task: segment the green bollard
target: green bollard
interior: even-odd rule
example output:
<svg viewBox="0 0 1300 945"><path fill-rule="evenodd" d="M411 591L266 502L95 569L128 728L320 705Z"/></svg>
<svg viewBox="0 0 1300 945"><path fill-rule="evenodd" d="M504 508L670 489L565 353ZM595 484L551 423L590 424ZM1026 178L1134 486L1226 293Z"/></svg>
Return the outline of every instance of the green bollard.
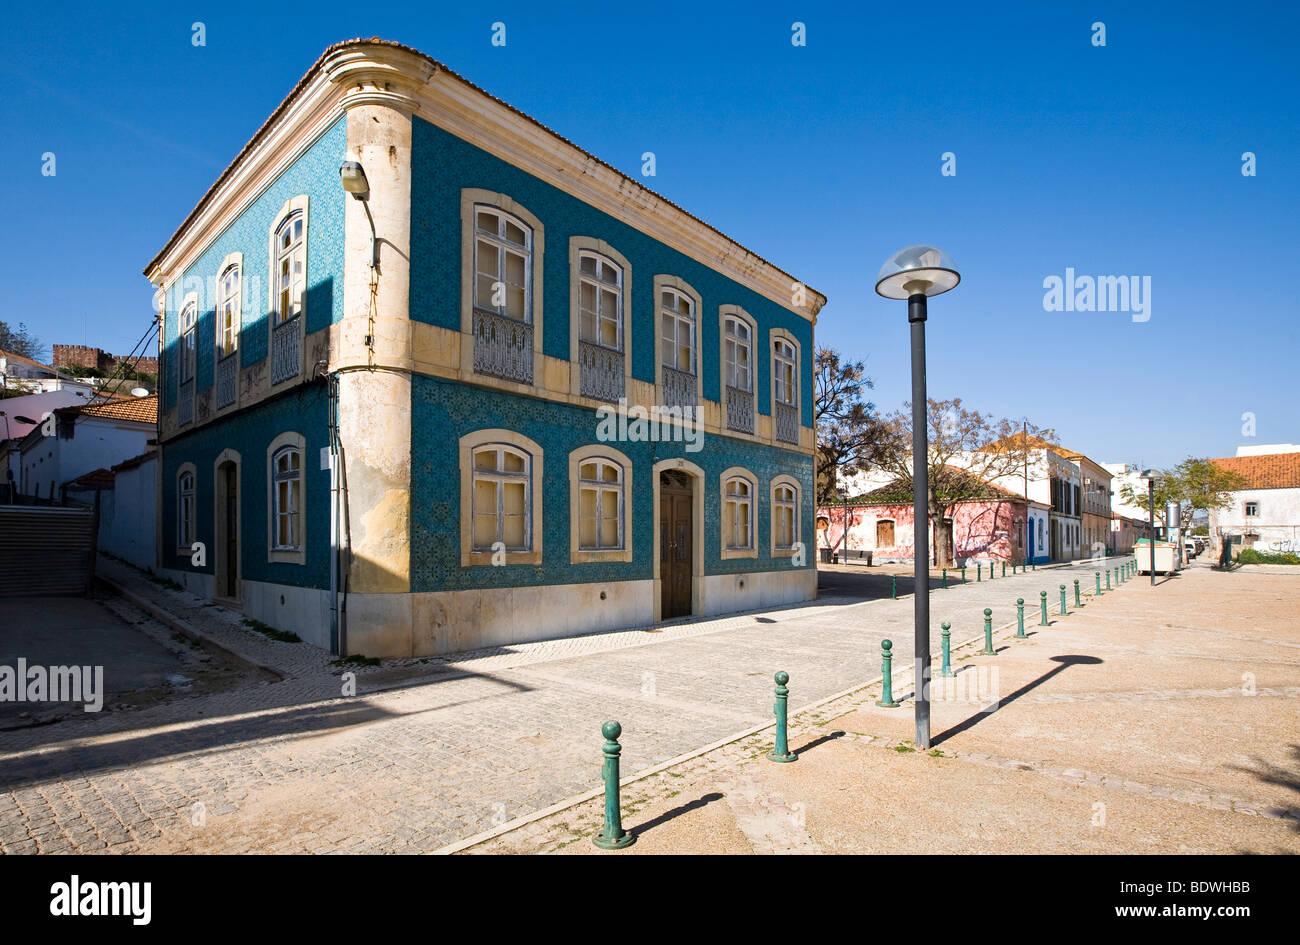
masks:
<svg viewBox="0 0 1300 945"><path fill-rule="evenodd" d="M951 669L950 660L950 624L947 622L941 622L941 640L942 662L941 670L938 675L944 678L951 678L955 676L955 672Z"/></svg>
<svg viewBox="0 0 1300 945"><path fill-rule="evenodd" d="M1123 569L1118 570L1119 583L1126 583L1127 577L1128 576Z"/></svg>
<svg viewBox="0 0 1300 945"><path fill-rule="evenodd" d="M1074 587L1074 592L1076 604L1076 608L1082 607L1080 592L1080 583L1078 579L1074 579L1073 583Z"/></svg>
<svg viewBox="0 0 1300 945"><path fill-rule="evenodd" d="M605 822L602 832L592 839L595 845L606 850L622 849L634 843L636 838L622 829L619 795L619 759L621 748L617 740L621 733L621 725L616 721L608 721L602 725L602 733L605 739L603 750L604 759L603 774L605 785Z"/></svg>
<svg viewBox="0 0 1300 945"><path fill-rule="evenodd" d="M1024 598L1017 598L1017 632L1016 636L1022 638L1026 637L1024 623Z"/></svg>
<svg viewBox="0 0 1300 945"><path fill-rule="evenodd" d="M893 575L891 578L891 599L897 599L897 575Z"/></svg>
<svg viewBox="0 0 1300 945"><path fill-rule="evenodd" d="M1106 585L1106 589L1107 591L1111 590L1111 569L1108 568L1105 573Z"/></svg>
<svg viewBox="0 0 1300 945"><path fill-rule="evenodd" d="M1002 577L1006 578L1006 563L1007 562L1003 561L1001 567L1002 573ZM1014 574L1014 568L1013 570L1013 576Z"/></svg>
<svg viewBox="0 0 1300 945"><path fill-rule="evenodd" d="M1062 584L1058 586L1060 590L1061 612L1062 616L1067 615L1066 585Z"/></svg>
<svg viewBox="0 0 1300 945"><path fill-rule="evenodd" d="M1046 591L1040 591L1041 615L1040 626L1048 626L1049 624L1048 616L1047 593Z"/></svg>
<svg viewBox="0 0 1300 945"><path fill-rule="evenodd" d="M982 563L977 561L977 583L980 583L982 580Z"/></svg>
<svg viewBox="0 0 1300 945"><path fill-rule="evenodd" d="M876 702L877 707L895 708L901 704L893 700L892 691L891 665L892 661L892 641L886 639L881 642L882 652L882 695L880 700Z"/></svg>
<svg viewBox="0 0 1300 945"><path fill-rule="evenodd" d="M776 717L776 732L774 749L766 755L772 761L786 763L795 761L798 757L788 750L787 721L787 706L789 690L786 685L790 679L787 673L779 670L774 677L776 684L774 713Z"/></svg>
<svg viewBox="0 0 1300 945"><path fill-rule="evenodd" d="M966 582L967 584L966 571L966 566L961 566L961 582L963 586Z"/></svg>
<svg viewBox="0 0 1300 945"><path fill-rule="evenodd" d="M983 655L996 655L992 641L992 620L991 616L992 612L990 608L984 609L984 624L985 646L983 651Z"/></svg>
<svg viewBox="0 0 1300 945"><path fill-rule="evenodd" d="M946 567L942 574L942 582L941 587L946 590L948 586L947 580Z"/></svg>

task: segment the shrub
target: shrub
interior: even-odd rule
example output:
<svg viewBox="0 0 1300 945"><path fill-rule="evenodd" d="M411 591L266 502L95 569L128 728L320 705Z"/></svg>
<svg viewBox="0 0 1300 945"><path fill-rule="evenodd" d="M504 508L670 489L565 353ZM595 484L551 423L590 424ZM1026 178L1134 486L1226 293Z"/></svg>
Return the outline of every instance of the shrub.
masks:
<svg viewBox="0 0 1300 945"><path fill-rule="evenodd" d="M1261 552L1251 548L1241 550L1238 557L1238 561L1243 564L1269 564L1300 565L1300 555L1293 553L1285 552L1281 553Z"/></svg>

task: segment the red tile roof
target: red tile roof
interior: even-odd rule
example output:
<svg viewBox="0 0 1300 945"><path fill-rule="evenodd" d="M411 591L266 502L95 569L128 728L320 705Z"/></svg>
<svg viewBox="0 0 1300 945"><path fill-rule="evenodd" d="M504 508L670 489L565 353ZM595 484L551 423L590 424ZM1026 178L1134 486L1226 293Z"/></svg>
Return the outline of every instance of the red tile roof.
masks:
<svg viewBox="0 0 1300 945"><path fill-rule="evenodd" d="M1224 469L1238 474L1245 482L1244 489L1267 489L1300 488L1300 453L1286 453L1249 456L1214 458L1209 460Z"/></svg>

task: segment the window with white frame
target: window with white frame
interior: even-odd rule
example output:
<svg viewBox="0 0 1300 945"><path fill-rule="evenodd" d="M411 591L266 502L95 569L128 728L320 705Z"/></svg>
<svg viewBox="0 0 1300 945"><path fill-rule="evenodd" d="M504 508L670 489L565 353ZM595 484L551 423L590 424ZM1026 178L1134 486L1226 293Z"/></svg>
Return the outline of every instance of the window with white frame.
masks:
<svg viewBox="0 0 1300 945"><path fill-rule="evenodd" d="M302 486L303 482L302 451L296 446L283 446L272 455L272 506L271 511L272 549L276 551L302 551Z"/></svg>
<svg viewBox="0 0 1300 945"><path fill-rule="evenodd" d="M1250 517L1257 517L1259 514L1259 504L1255 501L1249 501L1244 503L1244 515Z"/></svg>
<svg viewBox="0 0 1300 945"><path fill-rule="evenodd" d="M623 269L606 256L589 251L580 251L579 256L579 340L619 351L623 350Z"/></svg>
<svg viewBox="0 0 1300 945"><path fill-rule="evenodd" d="M195 476L192 471L184 470L177 477L177 546L178 550L188 553L194 540L195 528Z"/></svg>
<svg viewBox="0 0 1300 945"><path fill-rule="evenodd" d="M285 322L301 314L306 277L304 229L304 213L299 210L289 214L277 229L274 236L275 254L275 270L274 283L276 294L276 309L274 318L276 325Z"/></svg>
<svg viewBox="0 0 1300 945"><path fill-rule="evenodd" d="M773 545L777 551L792 551L798 539L798 490L794 485L779 483L774 487L772 510Z"/></svg>
<svg viewBox="0 0 1300 945"><path fill-rule="evenodd" d="M531 298L533 234L531 228L516 218L495 207L476 203L474 210L475 229L474 256L475 279L474 304L476 308L527 323L532 323Z"/></svg>
<svg viewBox="0 0 1300 945"><path fill-rule="evenodd" d="M660 292L661 336L661 359L664 366L692 375L696 374L696 315L694 299L672 288L665 288Z"/></svg>
<svg viewBox="0 0 1300 945"><path fill-rule="evenodd" d="M724 348L725 382L728 386L746 392L751 392L753 381L751 328L747 322L737 317L729 316L724 319Z"/></svg>
<svg viewBox="0 0 1300 945"><path fill-rule="evenodd" d="M472 519L472 547L474 551L492 552L496 543L501 542L507 551L529 551L532 546L532 462L528 452L503 444L487 444L473 450Z"/></svg>
<svg viewBox="0 0 1300 945"><path fill-rule="evenodd" d="M217 356L223 358L235 352L238 345L241 315L241 268L237 263L226 268L218 278L217 330Z"/></svg>
<svg viewBox="0 0 1300 945"><path fill-rule="evenodd" d="M797 355L794 346L784 339L775 339L773 347L773 374L774 396L777 403L792 406L796 404Z"/></svg>
<svg viewBox="0 0 1300 945"><path fill-rule="evenodd" d="M726 550L733 551L749 550L753 548L753 487L750 481L742 477L734 476L725 481L722 524L724 546Z"/></svg>
<svg viewBox="0 0 1300 945"><path fill-rule="evenodd" d="M610 551L624 549L623 521L624 515L624 471L621 464L607 458L592 458L581 462L579 469L579 551Z"/></svg>
<svg viewBox="0 0 1300 945"><path fill-rule="evenodd" d="M184 384L194 379L196 371L196 337L197 303L191 301L185 305L181 314L180 323L181 344L180 383Z"/></svg>

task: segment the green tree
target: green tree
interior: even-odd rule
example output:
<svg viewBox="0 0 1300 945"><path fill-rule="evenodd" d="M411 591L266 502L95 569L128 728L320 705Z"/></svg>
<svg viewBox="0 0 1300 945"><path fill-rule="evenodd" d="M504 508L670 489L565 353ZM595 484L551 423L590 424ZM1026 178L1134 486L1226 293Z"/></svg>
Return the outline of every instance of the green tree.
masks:
<svg viewBox="0 0 1300 945"><path fill-rule="evenodd" d="M814 416L816 429L815 496L817 508L835 504L837 488L846 476L862 472L879 464L888 432L874 405L864 396L873 386L862 361L845 361L837 350L821 346L815 353L815 393Z"/></svg>
<svg viewBox="0 0 1300 945"><path fill-rule="evenodd" d="M1233 502L1232 493L1243 488L1245 484L1241 476L1204 458L1189 457L1172 469L1158 470L1158 481L1154 493L1154 518L1162 526L1166 525L1165 511L1169 503L1178 502L1180 521L1174 526L1187 530L1190 526L1194 514L1198 509L1207 511L1228 508ZM1120 495L1124 502L1146 509L1149 502L1149 492L1147 488L1136 489L1127 482L1120 488Z"/></svg>
<svg viewBox="0 0 1300 945"><path fill-rule="evenodd" d="M0 321L0 350L39 361L43 360L42 356L44 349L42 342L28 329L25 323L18 323L16 329L4 321Z"/></svg>

